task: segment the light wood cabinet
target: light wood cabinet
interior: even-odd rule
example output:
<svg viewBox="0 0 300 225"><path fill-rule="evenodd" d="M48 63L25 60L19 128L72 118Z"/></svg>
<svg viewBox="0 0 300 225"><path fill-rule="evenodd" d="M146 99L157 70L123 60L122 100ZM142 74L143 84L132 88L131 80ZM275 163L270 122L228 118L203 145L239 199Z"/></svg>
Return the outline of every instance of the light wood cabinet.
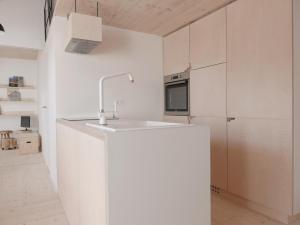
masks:
<svg viewBox="0 0 300 225"><path fill-rule="evenodd" d="M211 117L226 117L226 64L219 65L201 69L191 71L190 80L190 91L191 113L192 116Z"/></svg>
<svg viewBox="0 0 300 225"><path fill-rule="evenodd" d="M164 116L164 121L166 122L181 123L187 124L189 121L187 116Z"/></svg>
<svg viewBox="0 0 300 225"><path fill-rule="evenodd" d="M293 34L294 35L293 40L294 49L293 53L294 63L293 67L294 73L294 104L293 109L294 107L294 184L293 191L294 189L293 197L294 195L293 204L293 214L300 213L300 137L300 96L300 62L300 46L300 0L295 0L297 1L293 1L293 23L294 27Z"/></svg>
<svg viewBox="0 0 300 225"><path fill-rule="evenodd" d="M106 224L106 198L105 171L103 166L105 163L104 142L101 140L85 134L77 130L58 124L57 127L57 142L58 164L58 190L60 198L70 224L75 225L86 225L97 224L102 225Z"/></svg>
<svg viewBox="0 0 300 225"><path fill-rule="evenodd" d="M190 60L189 57L189 26L187 26L175 32L164 38L164 49L163 53L164 57L163 56L164 62L164 75L170 75L170 74L182 72L188 69Z"/></svg>
<svg viewBox="0 0 300 225"><path fill-rule="evenodd" d="M226 118L206 117L195 117L190 121L194 124L206 125L210 127L211 131L211 185L212 185L223 190L227 190L227 133L227 122Z"/></svg>
<svg viewBox="0 0 300 225"><path fill-rule="evenodd" d="M101 225L106 225L106 198L105 194L106 192L105 175L106 171L102 168L105 163L104 142L96 138L83 134L80 135L84 136L84 140L81 136L80 141L80 145L79 158L80 158L79 171L80 183L79 188L80 216L80 225L90 225L94 224Z"/></svg>
<svg viewBox="0 0 300 225"><path fill-rule="evenodd" d="M190 60L192 68L191 75L191 115L195 117L190 122L200 124L206 124L211 127L212 143L211 155L212 165L212 184L229 192L252 208L266 214L271 217L286 222L300 211L300 177L296 170L299 166L300 146L297 136L300 125L298 116L299 102L298 68L297 64L299 40L299 28L297 10L292 14L293 6L293 0L239 0L218 11L190 25ZM232 117L237 119L227 123L227 117ZM294 7L300 7L294 0Z"/></svg>
<svg viewBox="0 0 300 225"><path fill-rule="evenodd" d="M228 36L227 40L228 56L228 112L229 116L238 117L276 118L282 118L291 119L292 115L292 57L292 11L291 0L239 0L228 6Z"/></svg>
<svg viewBox="0 0 300 225"><path fill-rule="evenodd" d="M249 119L243 118L228 123L228 175L228 188L230 192L274 210L288 215L292 215L292 166L293 162L292 141L292 120L256 119Z"/></svg>
<svg viewBox="0 0 300 225"><path fill-rule="evenodd" d="M227 131L226 94L226 63L218 65L191 71L190 81L191 83L190 94L192 122L193 123L211 126L211 185L224 190L227 190Z"/></svg>
<svg viewBox="0 0 300 225"><path fill-rule="evenodd" d="M268 209L271 217L287 221L289 215L293 215L292 205L293 165L293 54L292 36L293 32L292 19L292 0L239 0L228 6L227 13L227 92L227 108L228 116L237 119L228 123L228 188L229 192ZM278 215L285 215L280 219Z"/></svg>
<svg viewBox="0 0 300 225"><path fill-rule="evenodd" d="M58 124L57 131L57 147L58 169L58 192L63 205L70 224L80 225L80 207L79 190L80 186L79 171L79 153L78 148L74 140L78 140L78 135L75 130L68 129L67 127ZM62 141L60 140L65 138L69 139ZM65 134L69 134L66 136Z"/></svg>
<svg viewBox="0 0 300 225"><path fill-rule="evenodd" d="M38 132L32 131L18 131L14 133L18 140L19 152L21 154L23 154L38 153L40 149L40 137Z"/></svg>
<svg viewBox="0 0 300 225"><path fill-rule="evenodd" d="M226 7L219 10L202 19L201 19L190 25L190 55L191 65L193 69L197 68L206 67L208 66L226 62Z"/></svg>
<svg viewBox="0 0 300 225"><path fill-rule="evenodd" d="M190 83L191 82L190 90L191 112L192 118L191 122L193 123L210 126L211 130L211 185L215 187L220 188L223 190L227 190L227 126L226 99L226 64L218 65L191 71Z"/></svg>

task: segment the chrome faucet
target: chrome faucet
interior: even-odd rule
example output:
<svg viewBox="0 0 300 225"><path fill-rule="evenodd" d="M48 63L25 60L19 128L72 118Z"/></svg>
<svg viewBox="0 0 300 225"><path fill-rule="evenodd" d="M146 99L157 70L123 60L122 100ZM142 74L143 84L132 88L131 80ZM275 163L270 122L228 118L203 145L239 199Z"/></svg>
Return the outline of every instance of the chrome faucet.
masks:
<svg viewBox="0 0 300 225"><path fill-rule="evenodd" d="M129 79L131 83L134 83L134 79L131 73L124 73L122 74L110 75L102 77L99 81L99 115L98 113L99 119L99 124L101 125L105 125L107 124L106 120L107 120L105 116L104 103L104 91L103 87L105 79L106 80L111 79L123 76L128 76Z"/></svg>

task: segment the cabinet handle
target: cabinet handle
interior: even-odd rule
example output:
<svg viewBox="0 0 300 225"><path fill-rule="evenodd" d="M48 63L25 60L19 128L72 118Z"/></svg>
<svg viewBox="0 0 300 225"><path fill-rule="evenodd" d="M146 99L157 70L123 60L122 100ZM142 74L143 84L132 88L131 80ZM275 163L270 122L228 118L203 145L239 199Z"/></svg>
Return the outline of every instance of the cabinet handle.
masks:
<svg viewBox="0 0 300 225"><path fill-rule="evenodd" d="M227 120L227 122L230 122L236 120L236 118L232 117L228 117Z"/></svg>
<svg viewBox="0 0 300 225"><path fill-rule="evenodd" d="M25 142L28 144L29 144L32 142L30 141Z"/></svg>

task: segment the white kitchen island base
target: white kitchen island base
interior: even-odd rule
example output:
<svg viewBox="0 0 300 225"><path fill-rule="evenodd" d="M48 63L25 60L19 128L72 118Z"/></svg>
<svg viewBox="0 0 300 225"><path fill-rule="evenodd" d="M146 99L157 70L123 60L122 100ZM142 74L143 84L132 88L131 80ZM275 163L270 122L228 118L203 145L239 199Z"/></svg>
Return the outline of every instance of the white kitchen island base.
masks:
<svg viewBox="0 0 300 225"><path fill-rule="evenodd" d="M58 177L59 194L68 218L70 225L211 225L210 200L210 139L209 128L201 126L183 126L166 128L117 132L102 131L85 125L86 121L74 122L59 120L57 125Z"/></svg>

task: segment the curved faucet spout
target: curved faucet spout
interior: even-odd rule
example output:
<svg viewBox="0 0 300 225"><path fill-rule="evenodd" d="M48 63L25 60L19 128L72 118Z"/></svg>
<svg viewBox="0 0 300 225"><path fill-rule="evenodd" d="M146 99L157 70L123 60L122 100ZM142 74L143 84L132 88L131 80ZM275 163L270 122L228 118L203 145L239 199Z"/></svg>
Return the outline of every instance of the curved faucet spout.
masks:
<svg viewBox="0 0 300 225"><path fill-rule="evenodd" d="M104 115L102 114L105 112L104 107L104 90L103 85L104 87L104 81L106 80L115 78L124 76L128 76L129 79L131 83L134 83L134 79L131 73L124 73L120 74L104 76L99 80L99 117L100 121L98 122L102 125L104 125L106 124L106 120Z"/></svg>

